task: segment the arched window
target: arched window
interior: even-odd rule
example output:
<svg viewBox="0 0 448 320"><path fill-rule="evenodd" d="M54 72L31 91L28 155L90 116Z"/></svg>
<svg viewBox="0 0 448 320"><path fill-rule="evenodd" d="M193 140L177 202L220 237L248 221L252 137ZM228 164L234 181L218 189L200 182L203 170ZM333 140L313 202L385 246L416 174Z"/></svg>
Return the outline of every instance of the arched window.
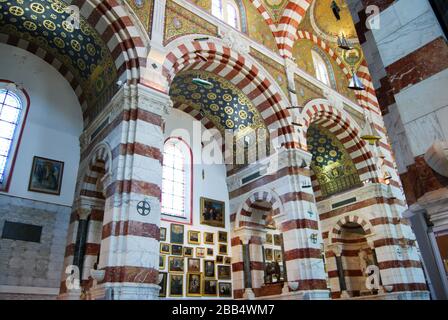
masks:
<svg viewBox="0 0 448 320"><path fill-rule="evenodd" d="M231 26L239 30L241 29L240 14L237 3L233 0L212 0L212 14L217 17L224 21Z"/></svg>
<svg viewBox="0 0 448 320"><path fill-rule="evenodd" d="M189 200L191 197L191 151L185 142L181 139L172 137L165 142L163 159L162 182L162 214L183 218L187 218L187 211Z"/></svg>
<svg viewBox="0 0 448 320"><path fill-rule="evenodd" d="M331 84L329 74L327 67L327 66L324 60L318 52L314 50L312 50L312 57L315 71L316 75L316 78L320 81L331 87Z"/></svg>
<svg viewBox="0 0 448 320"><path fill-rule="evenodd" d="M13 164L21 130L23 124L26 105L23 103L24 99L24 95L22 91L17 89L16 85L12 83L0 82L0 191L7 191L9 178L12 170Z"/></svg>

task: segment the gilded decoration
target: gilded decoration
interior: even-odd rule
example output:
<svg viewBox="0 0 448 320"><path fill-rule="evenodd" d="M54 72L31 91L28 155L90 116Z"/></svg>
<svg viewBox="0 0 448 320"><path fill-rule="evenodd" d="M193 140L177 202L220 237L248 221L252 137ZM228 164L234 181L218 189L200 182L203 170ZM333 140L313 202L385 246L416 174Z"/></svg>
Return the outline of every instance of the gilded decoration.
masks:
<svg viewBox="0 0 448 320"><path fill-rule="evenodd" d="M79 28L75 28L70 22L70 16L65 11L67 4L58 0L0 0L0 32L26 40L52 54L68 68L78 81L82 88L89 106L96 106L102 102L102 97L108 94L111 84L115 83L117 72L113 59L108 49L97 32L81 17Z"/></svg>
<svg viewBox="0 0 448 320"><path fill-rule="evenodd" d="M184 35L193 34L200 34L213 36L217 36L218 32L218 28L204 19L194 14L190 11L171 0L167 1L165 22L164 41L165 45L177 38Z"/></svg>
<svg viewBox="0 0 448 320"><path fill-rule="evenodd" d="M289 1L287 0L263 0L260 2L262 2L266 10L275 24L278 24Z"/></svg>
<svg viewBox="0 0 448 320"><path fill-rule="evenodd" d="M146 31L148 31L148 34L151 34L152 25L153 5L154 0L126 0L129 5L132 9L143 25Z"/></svg>
<svg viewBox="0 0 448 320"><path fill-rule="evenodd" d="M341 19L337 20L334 15L331 8L331 4L333 0L319 0L314 2L310 10L311 19L317 28L316 33L323 33L330 36L337 37L342 33L348 38L357 38L357 34L353 22L352 17L347 4L345 0L336 0L336 2L341 9L340 14Z"/></svg>
<svg viewBox="0 0 448 320"><path fill-rule="evenodd" d="M228 81L216 75L204 71L196 70L190 70L182 73L176 76L171 86L170 95L175 105L182 104L186 104L198 110L202 110L206 115L221 132L226 129L240 132L247 132L247 128L257 129L265 127L263 120L257 109L244 93ZM210 82L211 86L206 88L192 83L192 79L199 77Z"/></svg>
<svg viewBox="0 0 448 320"><path fill-rule="evenodd" d="M275 80L280 86L288 97L288 88L286 71L283 65L279 63L251 47L250 50L250 55L254 57L258 62L260 62L263 66Z"/></svg>
<svg viewBox="0 0 448 320"><path fill-rule="evenodd" d="M324 96L322 90L306 80L297 75L296 74L294 78L295 80L295 85L297 94L298 104L303 107L306 103L310 101L318 98L322 98Z"/></svg>
<svg viewBox="0 0 448 320"><path fill-rule="evenodd" d="M311 168L316 176L320 186L321 190L323 196L329 196L352 188L360 185L361 183L357 170L350 156L340 141L328 130L313 124L308 128L307 137L308 150L313 155L311 164Z"/></svg>
<svg viewBox="0 0 448 320"><path fill-rule="evenodd" d="M211 6L212 0L189 0L193 3L199 7L200 7L209 12L211 12Z"/></svg>

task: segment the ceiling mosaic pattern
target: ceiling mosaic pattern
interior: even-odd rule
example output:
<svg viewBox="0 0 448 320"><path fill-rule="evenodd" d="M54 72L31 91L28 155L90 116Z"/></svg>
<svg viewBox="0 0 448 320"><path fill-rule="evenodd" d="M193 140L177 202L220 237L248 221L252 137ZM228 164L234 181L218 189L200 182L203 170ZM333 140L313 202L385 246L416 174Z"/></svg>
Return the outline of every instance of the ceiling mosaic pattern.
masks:
<svg viewBox="0 0 448 320"><path fill-rule="evenodd" d="M71 22L70 14L65 11L67 4L58 0L0 0L0 32L27 40L55 56L73 73L83 88L88 90L86 100L93 100L111 83L115 80L117 72L110 52L96 31L81 17L79 27Z"/></svg>
<svg viewBox="0 0 448 320"><path fill-rule="evenodd" d="M335 36L339 36L342 32L348 38L356 38L356 32L350 12L347 4L345 0L336 0L337 5L340 9L340 20L336 19L333 13L331 5L333 0L321 0L317 1L314 1L312 9L313 13L311 18L317 26L319 30L323 32L328 35Z"/></svg>
<svg viewBox="0 0 448 320"><path fill-rule="evenodd" d="M198 110L202 109L210 120L219 130L230 129L234 131L243 130L249 127L254 129L259 128L265 128L264 123L258 111L252 103L243 92L225 79L203 71L195 70L182 73L175 77L170 90L170 96L175 104L186 104ZM206 88L192 83L192 79L199 77L210 82L211 86Z"/></svg>
<svg viewBox="0 0 448 320"><path fill-rule="evenodd" d="M307 136L308 150L313 154L311 167L317 178L323 195L326 196L346 190L360 183L358 172L352 160L342 144L330 131L316 125L311 125L307 132Z"/></svg>

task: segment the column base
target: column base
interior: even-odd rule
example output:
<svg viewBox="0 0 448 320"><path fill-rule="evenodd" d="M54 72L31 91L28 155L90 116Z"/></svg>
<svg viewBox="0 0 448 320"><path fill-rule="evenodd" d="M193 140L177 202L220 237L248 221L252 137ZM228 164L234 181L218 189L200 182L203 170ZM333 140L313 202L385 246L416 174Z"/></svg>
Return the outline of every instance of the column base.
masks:
<svg viewBox="0 0 448 320"><path fill-rule="evenodd" d="M312 290L308 291L300 291L303 292L303 300L330 300L330 291L328 290Z"/></svg>
<svg viewBox="0 0 448 320"><path fill-rule="evenodd" d="M246 288L243 294L243 299L252 300L254 300L256 298L254 293L252 289L248 288Z"/></svg>
<svg viewBox="0 0 448 320"><path fill-rule="evenodd" d="M107 283L91 289L91 295L92 299L101 300L158 300L159 296L160 286L155 284L143 284L123 283L119 283L113 284Z"/></svg>
<svg viewBox="0 0 448 320"><path fill-rule="evenodd" d="M81 295L82 291L80 290L71 290L67 292L62 294L58 295L57 300L81 300Z"/></svg>

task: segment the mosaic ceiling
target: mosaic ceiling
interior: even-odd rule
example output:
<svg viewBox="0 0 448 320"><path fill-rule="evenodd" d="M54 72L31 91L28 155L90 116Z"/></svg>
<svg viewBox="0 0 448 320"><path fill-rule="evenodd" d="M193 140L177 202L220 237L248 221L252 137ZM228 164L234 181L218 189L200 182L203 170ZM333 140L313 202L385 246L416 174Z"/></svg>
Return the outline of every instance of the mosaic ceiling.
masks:
<svg viewBox="0 0 448 320"><path fill-rule="evenodd" d="M314 2L314 13L312 17L316 24L319 30L328 35L335 36L339 36L341 32L348 38L356 38L356 32L350 12L347 4L345 0L336 0L337 5L340 9L340 20L336 19L333 13L331 5L333 0L319 0Z"/></svg>
<svg viewBox="0 0 448 320"><path fill-rule="evenodd" d="M308 130L307 135L308 151L313 154L311 167L317 178L324 196L343 191L359 184L360 182L357 170L348 153L340 141L328 130L316 125L311 125Z"/></svg>
<svg viewBox="0 0 448 320"><path fill-rule="evenodd" d="M114 62L108 49L96 31L81 17L79 27L70 22L70 14L65 11L67 4L58 0L0 0L0 33L11 35L28 41L38 46L52 54L66 66L74 75L85 91L87 100L93 102L105 89L111 83L115 80L117 73Z"/></svg>
<svg viewBox="0 0 448 320"><path fill-rule="evenodd" d="M184 72L175 77L170 90L170 96L175 104L185 104L191 106L197 110L202 109L213 124L220 130L229 129L234 131L243 130L249 127L254 129L265 127L262 119L258 111L252 103L242 91L226 80L216 75L201 71L194 70ZM199 77L212 83L210 87L199 86L193 83L191 79Z"/></svg>

